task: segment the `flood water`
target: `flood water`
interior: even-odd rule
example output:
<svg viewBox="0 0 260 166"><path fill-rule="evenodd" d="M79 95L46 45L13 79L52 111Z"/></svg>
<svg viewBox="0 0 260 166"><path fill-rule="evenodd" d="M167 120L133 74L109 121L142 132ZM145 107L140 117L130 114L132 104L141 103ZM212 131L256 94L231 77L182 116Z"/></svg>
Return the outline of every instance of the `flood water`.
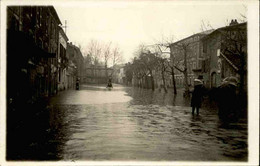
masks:
<svg viewBox="0 0 260 166"><path fill-rule="evenodd" d="M48 106L49 114L49 124L46 132L48 136L41 142L46 142L44 147L41 148L44 158L36 158L41 155L33 153L33 150L28 150L27 159L39 160L44 159L60 160L101 161L247 161L247 123L245 119L240 120L227 126L223 126L218 117L216 109L207 105L203 105L199 115L192 115L189 105L189 99L184 99L181 94L174 96L170 91L167 93L136 88L119 86L115 86L111 91L102 86L94 86L82 85L80 90L69 90L61 92L56 96L52 98ZM31 147L39 150L40 143L35 138L34 143Z"/></svg>

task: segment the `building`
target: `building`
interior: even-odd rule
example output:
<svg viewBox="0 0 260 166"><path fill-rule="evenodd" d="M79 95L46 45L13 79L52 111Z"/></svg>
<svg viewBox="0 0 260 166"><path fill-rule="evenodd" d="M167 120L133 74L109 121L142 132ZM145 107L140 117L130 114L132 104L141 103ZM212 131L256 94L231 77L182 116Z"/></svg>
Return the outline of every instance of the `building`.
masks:
<svg viewBox="0 0 260 166"><path fill-rule="evenodd" d="M240 83L245 89L247 84L247 27L247 23L241 23L239 24L236 20L232 20L229 26L223 27L217 29L211 33L205 36L201 40L202 44L201 49L203 59L203 63L202 72L204 78L205 84L208 88L213 88L219 86L224 78L231 76L236 76L240 82ZM241 84L241 79L243 83Z"/></svg>
<svg viewBox="0 0 260 166"><path fill-rule="evenodd" d="M80 83L82 83L84 82L85 74L85 70L84 59L82 54L80 48L74 45L71 42L67 44L67 50L66 55L68 59L72 62L71 64L73 63L76 70L76 73L75 78L70 78L71 81L70 82L73 80L73 82L77 81L75 79L79 79L80 81ZM72 64L71 67L73 66Z"/></svg>
<svg viewBox="0 0 260 166"><path fill-rule="evenodd" d="M193 85L193 80L201 74L202 62L201 49L200 51L201 44L200 39L204 36L212 32L214 30L209 30L207 31L201 32L193 35L181 40L174 43L170 44L170 48L171 56L170 58L174 66L178 67L180 70L176 70L175 71L175 75L176 85L180 87L184 86L184 76L183 72L179 71L184 69L185 63L186 61L187 70L188 84Z"/></svg>
<svg viewBox="0 0 260 166"><path fill-rule="evenodd" d="M124 83L123 79L125 79L124 68L124 64L117 64L119 65L114 65L113 67L113 71L112 75L113 81L114 83L118 83L122 84Z"/></svg>
<svg viewBox="0 0 260 166"><path fill-rule="evenodd" d="M132 85L133 75L133 67L132 63L129 62L125 64L124 67L125 82L126 85L128 86Z"/></svg>
<svg viewBox="0 0 260 166"><path fill-rule="evenodd" d="M58 25L61 24L60 20L53 6L22 6L8 6L7 9L7 92L8 100L22 100L19 102L32 102L40 97L49 96L57 92L57 70L58 36Z"/></svg>
<svg viewBox="0 0 260 166"><path fill-rule="evenodd" d="M114 78L112 78L113 71L113 69L111 68L105 68L105 65L101 64L93 65L92 63L89 67L88 65L86 69L86 73L85 77L86 83L97 84L106 84L108 81L107 75L113 79L112 80L113 84L115 82Z"/></svg>
<svg viewBox="0 0 260 166"><path fill-rule="evenodd" d="M58 90L64 90L68 88L68 85L69 79L67 75L67 72L69 64L69 59L67 55L66 54L68 38L64 32L64 30L60 27L58 27L59 31L59 37L58 54Z"/></svg>
<svg viewBox="0 0 260 166"><path fill-rule="evenodd" d="M67 71L66 74L67 80L66 84L68 89L75 89L76 87L75 88L76 84L76 82L77 76L76 78L77 72L77 66L72 62L74 61L69 60L69 63L67 67Z"/></svg>
<svg viewBox="0 0 260 166"><path fill-rule="evenodd" d="M122 68L120 68L118 79L118 83L121 84L126 84L126 80L125 75L124 67Z"/></svg>

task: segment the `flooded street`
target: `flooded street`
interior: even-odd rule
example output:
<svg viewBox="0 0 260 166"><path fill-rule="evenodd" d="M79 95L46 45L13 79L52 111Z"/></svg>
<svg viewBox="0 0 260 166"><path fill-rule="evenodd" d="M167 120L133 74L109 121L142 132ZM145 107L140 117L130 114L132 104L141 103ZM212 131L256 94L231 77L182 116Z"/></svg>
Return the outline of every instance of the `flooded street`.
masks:
<svg viewBox="0 0 260 166"><path fill-rule="evenodd" d="M209 106L202 106L199 116L191 114L191 109L189 106L189 100L185 100L180 93L174 97L170 91L166 94L162 92L148 90L129 87L115 86L112 91L100 86L92 86L82 85L80 91L71 90L60 92L57 96L52 98L49 104L50 114L49 132L51 136L47 141L50 148L47 157L60 160L93 160L98 161L109 160L126 161L130 160L143 161L186 161L190 160L199 161L247 161L247 122L244 120L223 127L217 115L217 111Z"/></svg>
<svg viewBox="0 0 260 166"><path fill-rule="evenodd" d="M256 15L259 10L257 1L242 2L208 1L197 3L155 0L152 4L148 1L134 2L127 0L117 3L112 0L88 1L57 3L53 1L41 3L19 3L1 0L4 11L2 25L3 32L0 71L0 107L2 111L0 122L0 155L3 159L0 165L19 165L19 161L28 166L36 166L35 162L45 162L40 165L62 165L90 165L93 160L94 165L116 165L135 164L150 165L179 164L194 165L206 162L200 165L247 165L253 166L259 164L259 80L256 69L260 67L255 58L259 57L257 50L259 34Z"/></svg>

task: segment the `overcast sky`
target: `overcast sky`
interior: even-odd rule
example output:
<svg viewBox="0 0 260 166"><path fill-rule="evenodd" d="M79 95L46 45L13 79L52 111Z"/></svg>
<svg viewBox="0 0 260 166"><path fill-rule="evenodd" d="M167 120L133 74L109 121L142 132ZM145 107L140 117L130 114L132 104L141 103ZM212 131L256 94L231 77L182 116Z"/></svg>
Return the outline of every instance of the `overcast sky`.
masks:
<svg viewBox="0 0 260 166"><path fill-rule="evenodd" d="M236 19L241 20L241 13L246 15L247 5L245 2L239 1L226 2L208 1L192 3L187 1L183 2L178 1L145 1L137 2L125 1L121 2L117 1L99 1L95 2L91 1L82 2L78 3L57 3L54 6L63 24L67 19L67 35L70 41L77 45L81 45L84 49L92 38L104 42L111 42L118 45L123 52L125 62L128 62L133 57L133 53L140 43L149 44L153 44L162 40L162 36L166 37L170 37L174 36L175 41L179 40L201 31L202 19L207 29L211 29L212 26L214 29L227 25L227 20ZM207 26L209 23L211 26Z"/></svg>

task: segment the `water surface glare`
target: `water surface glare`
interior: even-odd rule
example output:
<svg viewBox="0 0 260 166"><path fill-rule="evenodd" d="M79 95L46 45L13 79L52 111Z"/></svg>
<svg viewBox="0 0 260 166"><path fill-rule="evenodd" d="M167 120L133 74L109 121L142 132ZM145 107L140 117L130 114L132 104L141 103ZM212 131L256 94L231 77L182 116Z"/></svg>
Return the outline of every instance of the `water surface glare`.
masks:
<svg viewBox="0 0 260 166"><path fill-rule="evenodd" d="M50 123L52 128L57 130L55 138L59 143L57 147L59 150L57 156L63 160L114 160L127 161L131 160L144 161L241 161L247 161L247 124L243 121L230 125L229 128L222 127L217 115L216 111L202 108L200 116L192 116L190 106L180 97L174 99L161 93L157 93L146 90L127 88L120 86L116 86L113 90L109 91L103 87L87 86L83 86L81 90L77 91L72 90L63 92L52 100L51 119Z"/></svg>

